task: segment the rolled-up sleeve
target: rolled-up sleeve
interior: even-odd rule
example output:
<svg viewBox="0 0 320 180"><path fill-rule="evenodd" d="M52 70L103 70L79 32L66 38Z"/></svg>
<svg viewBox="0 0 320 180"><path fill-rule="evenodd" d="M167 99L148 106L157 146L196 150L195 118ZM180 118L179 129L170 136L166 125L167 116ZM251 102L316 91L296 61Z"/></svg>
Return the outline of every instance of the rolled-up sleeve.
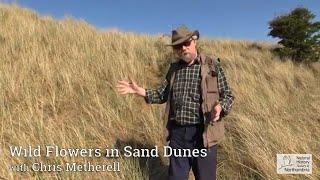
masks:
<svg viewBox="0 0 320 180"><path fill-rule="evenodd" d="M219 62L216 67L217 68L218 76L218 83L219 97L220 95L219 101L222 107L222 116L226 116L230 112L235 98L228 84L227 79L221 66Z"/></svg>

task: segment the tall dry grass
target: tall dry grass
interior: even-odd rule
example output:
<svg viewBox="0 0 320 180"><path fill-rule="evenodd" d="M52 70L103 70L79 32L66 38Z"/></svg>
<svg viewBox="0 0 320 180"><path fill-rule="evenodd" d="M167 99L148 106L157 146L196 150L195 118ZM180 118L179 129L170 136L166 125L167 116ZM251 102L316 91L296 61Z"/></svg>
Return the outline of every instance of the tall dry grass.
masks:
<svg viewBox="0 0 320 180"><path fill-rule="evenodd" d="M0 177L7 179L30 178L110 179L145 179L156 177L165 178L167 158L154 159L120 158L115 160L121 162L121 172L115 173L111 172L95 173L46 172L42 173L30 171L21 173L9 171L8 166L23 163L31 164L36 161L54 164L76 161L110 162L114 159L100 158L36 158L12 157L9 153L9 145L32 146L53 144L66 148L70 147L95 148L117 148L129 145L136 147L164 146L163 138L164 122L162 118L163 105L148 105L140 98L129 96L124 97L117 94L114 88L117 80L132 78L145 87L156 87L167 64L166 58L170 56L170 50L163 45L169 39L152 36L112 31L101 31L84 22L68 18L60 21L47 17L41 17L34 12L12 5L0 4L0 120L1 124L0 135L1 152L0 157ZM225 140L219 145L219 156L218 173L219 179L317 179L320 175L320 117L319 113L320 107L320 64L314 64L309 67L294 64L290 61L281 61L270 52L272 44L258 42L227 40L202 40L201 45L202 50L220 57L236 99L232 113L224 120L227 124L227 132ZM313 173L309 175L277 175L276 170L276 153L309 153L313 155Z"/></svg>

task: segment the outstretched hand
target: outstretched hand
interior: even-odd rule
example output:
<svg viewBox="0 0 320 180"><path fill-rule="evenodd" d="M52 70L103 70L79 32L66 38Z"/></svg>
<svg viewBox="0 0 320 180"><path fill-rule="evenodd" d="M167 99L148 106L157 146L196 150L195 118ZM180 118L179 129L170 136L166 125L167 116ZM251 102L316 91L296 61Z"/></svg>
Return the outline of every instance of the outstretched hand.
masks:
<svg viewBox="0 0 320 180"><path fill-rule="evenodd" d="M122 80L120 82L119 80L116 87L118 92L123 95L128 94L133 94L137 93L138 89L138 87L136 83L134 82L129 82Z"/></svg>
<svg viewBox="0 0 320 180"><path fill-rule="evenodd" d="M116 86L117 90L121 95L130 94L136 94L141 96L145 96L145 90L137 85L134 81L130 80L131 82L126 81L122 80L120 82L119 80Z"/></svg>

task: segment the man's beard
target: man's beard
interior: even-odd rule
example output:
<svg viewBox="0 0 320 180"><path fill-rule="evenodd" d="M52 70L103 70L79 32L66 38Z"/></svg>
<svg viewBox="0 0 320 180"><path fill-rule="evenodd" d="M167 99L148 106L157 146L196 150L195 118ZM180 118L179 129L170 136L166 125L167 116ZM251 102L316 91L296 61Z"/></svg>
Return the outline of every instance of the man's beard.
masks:
<svg viewBox="0 0 320 180"><path fill-rule="evenodd" d="M189 53L182 53L181 58L183 60L187 63L188 63L195 59L195 54Z"/></svg>

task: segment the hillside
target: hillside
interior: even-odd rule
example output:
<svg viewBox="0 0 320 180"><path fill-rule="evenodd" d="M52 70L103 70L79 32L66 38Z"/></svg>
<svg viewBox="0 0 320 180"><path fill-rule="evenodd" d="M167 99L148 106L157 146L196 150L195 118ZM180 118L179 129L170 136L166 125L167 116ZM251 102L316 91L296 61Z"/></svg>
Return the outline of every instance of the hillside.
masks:
<svg viewBox="0 0 320 180"><path fill-rule="evenodd" d="M0 4L0 125L0 178L10 179L33 178L108 179L144 179L165 177L167 158L137 158L53 157L12 157L8 146L37 146L56 145L62 148L120 148L128 145L141 148L163 147L163 138L164 122L162 118L164 105L146 105L143 99L131 96L123 97L116 93L115 85L118 80L131 78L144 87L156 87L161 81L161 72L165 72L168 62L165 58L170 57L170 49L164 46L170 39L162 37L114 31L102 31L84 22L70 18L56 20L50 17L42 17L32 11L17 6ZM227 128L226 138L219 146L218 179L308 179L316 180L320 173L320 93L320 64L313 64L309 66L294 64L290 60L282 61L271 53L274 44L258 42L221 39L201 39L201 50L221 58L221 62L236 98L232 112L225 120ZM55 164L90 161L98 163L119 161L121 165L121 172L36 172L32 171L22 172L11 172L8 167L17 164L32 164L40 161L46 164ZM313 173L309 175L278 175L276 171L276 154L313 154Z"/></svg>

